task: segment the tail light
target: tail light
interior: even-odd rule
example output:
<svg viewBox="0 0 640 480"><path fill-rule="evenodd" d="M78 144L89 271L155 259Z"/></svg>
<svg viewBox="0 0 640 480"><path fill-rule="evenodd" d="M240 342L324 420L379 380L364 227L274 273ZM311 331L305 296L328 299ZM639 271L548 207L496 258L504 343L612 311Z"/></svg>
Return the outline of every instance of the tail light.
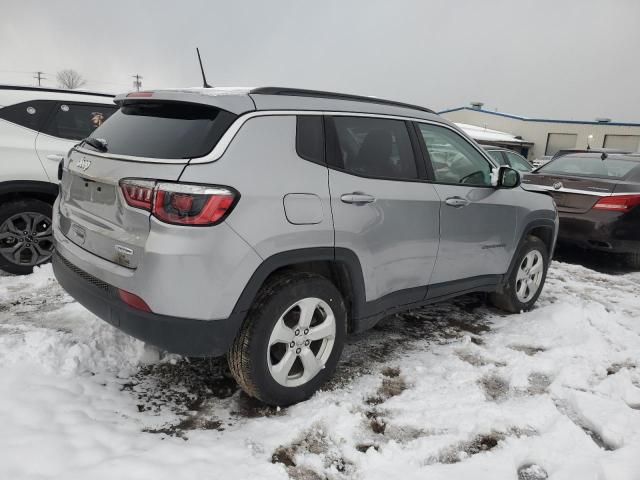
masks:
<svg viewBox="0 0 640 480"><path fill-rule="evenodd" d="M634 207L640 205L640 194L638 195L623 195L603 197L593 206L593 209L611 211L626 212L630 210Z"/></svg>
<svg viewBox="0 0 640 480"><path fill-rule="evenodd" d="M120 186L126 201L131 206L150 211L152 210L153 196L155 182L149 180L129 179L125 179L120 182Z"/></svg>
<svg viewBox="0 0 640 480"><path fill-rule="evenodd" d="M224 187L175 183L136 179L124 179L119 183L126 202L131 206L149 211L157 218L163 222L180 225L186 225L207 226L219 223L228 215L237 202L239 195L236 191L228 187Z"/></svg>

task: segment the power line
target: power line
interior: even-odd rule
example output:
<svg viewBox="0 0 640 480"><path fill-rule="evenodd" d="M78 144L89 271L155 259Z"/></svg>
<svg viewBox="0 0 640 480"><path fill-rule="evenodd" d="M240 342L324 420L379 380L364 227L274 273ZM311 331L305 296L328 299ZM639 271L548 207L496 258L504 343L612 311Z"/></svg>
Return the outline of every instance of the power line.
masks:
<svg viewBox="0 0 640 480"><path fill-rule="evenodd" d="M21 74L31 74L35 72L31 71L18 71L4 70L0 70L0 73L4 73Z"/></svg>
<svg viewBox="0 0 640 480"><path fill-rule="evenodd" d="M101 81L90 79L86 78L88 79L84 79L88 82L86 83L97 84L115 85L120 86L128 86L128 84L117 82L111 82Z"/></svg>

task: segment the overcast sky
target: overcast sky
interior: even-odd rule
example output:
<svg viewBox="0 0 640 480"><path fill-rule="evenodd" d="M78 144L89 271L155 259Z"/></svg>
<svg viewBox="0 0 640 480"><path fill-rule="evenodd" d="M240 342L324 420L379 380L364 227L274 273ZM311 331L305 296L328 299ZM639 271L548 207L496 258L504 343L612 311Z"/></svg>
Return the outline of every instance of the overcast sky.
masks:
<svg viewBox="0 0 640 480"><path fill-rule="evenodd" d="M314 0L227 1L185 0L126 1L62 0L55 1L1 0L0 33L0 83L33 84L32 71L46 71L45 86L56 86L55 71L73 67L89 80L85 88L119 92L131 89L133 73L143 75L143 87L198 86L201 82L194 49L199 45L211 85L290 86L371 95L425 105L438 110L466 105L472 101L483 101L487 109L534 117L584 119L605 116L618 120L640 121L640 0L392 0Z"/></svg>

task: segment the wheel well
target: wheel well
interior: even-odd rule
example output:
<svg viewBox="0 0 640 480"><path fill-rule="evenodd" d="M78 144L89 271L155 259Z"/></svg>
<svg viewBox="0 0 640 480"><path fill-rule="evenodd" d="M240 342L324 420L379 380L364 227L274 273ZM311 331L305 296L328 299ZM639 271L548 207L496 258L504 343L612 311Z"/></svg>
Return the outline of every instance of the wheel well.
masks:
<svg viewBox="0 0 640 480"><path fill-rule="evenodd" d="M332 282L340 292L343 297L348 316L348 330L352 331L353 310L354 302L354 295L351 276L348 268L343 262L328 260L318 260L301 262L280 267L275 270L265 279L265 283L274 277L284 275L291 272L305 272L318 274L326 278Z"/></svg>
<svg viewBox="0 0 640 480"><path fill-rule="evenodd" d="M43 192L31 191L27 192L9 192L0 194L0 204L4 204L8 202L30 199L36 199L53 205L57 196L52 194Z"/></svg>
<svg viewBox="0 0 640 480"><path fill-rule="evenodd" d="M539 226L533 228L527 232L527 235L535 236L544 242L547 248L547 253L551 254L553 243L553 229L548 226Z"/></svg>

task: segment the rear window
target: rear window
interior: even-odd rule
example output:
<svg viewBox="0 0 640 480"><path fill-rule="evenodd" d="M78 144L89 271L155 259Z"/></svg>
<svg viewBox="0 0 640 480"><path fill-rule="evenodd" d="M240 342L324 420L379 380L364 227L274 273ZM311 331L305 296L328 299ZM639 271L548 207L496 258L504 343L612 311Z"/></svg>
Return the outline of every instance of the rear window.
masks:
<svg viewBox="0 0 640 480"><path fill-rule="evenodd" d="M636 161L617 158L607 158L603 161L600 156L572 156L562 156L552 161L541 167L538 171L547 174L553 174L605 178L622 178L626 176L636 167L640 167L640 163Z"/></svg>
<svg viewBox="0 0 640 480"><path fill-rule="evenodd" d="M182 103L162 103L145 102L124 105L101 126L92 133L91 137L105 139L107 146L107 153L161 159L185 159L203 157L211 151L237 116L229 112L205 105Z"/></svg>

